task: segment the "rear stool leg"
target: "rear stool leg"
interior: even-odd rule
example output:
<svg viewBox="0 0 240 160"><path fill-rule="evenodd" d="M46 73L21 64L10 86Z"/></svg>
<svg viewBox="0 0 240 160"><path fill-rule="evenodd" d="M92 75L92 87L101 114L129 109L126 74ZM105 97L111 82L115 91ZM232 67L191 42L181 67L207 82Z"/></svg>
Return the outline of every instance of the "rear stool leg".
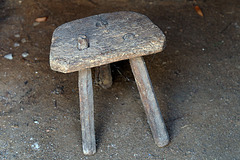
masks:
<svg viewBox="0 0 240 160"><path fill-rule="evenodd" d="M84 69L79 71L79 77L78 81L79 89L80 109L81 128L82 132L82 141L83 153L86 155L91 155L95 153L96 151L95 133L94 128L94 112L93 93L92 80L91 69Z"/></svg>
<svg viewBox="0 0 240 160"><path fill-rule="evenodd" d="M158 103L155 96L151 81L144 61L142 57L139 57L135 58L129 59L132 70L140 95L142 102L144 106L148 121L149 124L156 144L160 147L162 147L168 144L169 142L169 138L164 121L161 114Z"/></svg>
<svg viewBox="0 0 240 160"><path fill-rule="evenodd" d="M107 65L103 65L95 68L95 83L101 86L102 88L107 89L111 87L112 85L112 76L110 64L105 64Z"/></svg>

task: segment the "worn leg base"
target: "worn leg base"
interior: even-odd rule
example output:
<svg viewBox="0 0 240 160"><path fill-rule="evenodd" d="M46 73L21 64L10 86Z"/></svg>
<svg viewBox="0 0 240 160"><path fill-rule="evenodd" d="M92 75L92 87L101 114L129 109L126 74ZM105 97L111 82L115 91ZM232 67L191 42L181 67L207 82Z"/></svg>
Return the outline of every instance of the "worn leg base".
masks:
<svg viewBox="0 0 240 160"><path fill-rule="evenodd" d="M148 121L149 124L156 144L160 147L166 146L169 142L169 136L167 132L166 127L161 114L158 103L156 99L149 75L143 59L142 57L136 57L138 58L133 58L129 60L135 79L140 95L142 102L144 106Z"/></svg>
<svg viewBox="0 0 240 160"><path fill-rule="evenodd" d="M83 153L86 155L91 155L95 153L96 153L96 143L95 139L94 122L94 110L93 97L92 78L91 73L91 69L84 69L79 71L79 79L78 83L79 87L80 110L81 127L82 133L82 141Z"/></svg>
<svg viewBox="0 0 240 160"><path fill-rule="evenodd" d="M110 64L106 64L108 65L103 65L95 68L95 83L99 85L103 88L106 89L111 87L112 85L112 76L111 71Z"/></svg>

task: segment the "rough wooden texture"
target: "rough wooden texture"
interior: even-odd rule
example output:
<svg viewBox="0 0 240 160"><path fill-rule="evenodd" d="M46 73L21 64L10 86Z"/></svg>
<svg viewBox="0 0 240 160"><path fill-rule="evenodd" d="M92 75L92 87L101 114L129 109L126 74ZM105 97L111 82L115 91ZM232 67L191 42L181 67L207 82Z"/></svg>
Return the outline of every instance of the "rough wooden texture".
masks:
<svg viewBox="0 0 240 160"><path fill-rule="evenodd" d="M168 144L169 142L169 137L163 120L157 100L155 96L151 81L149 77L148 72L143 59L142 57L136 57L138 58L133 58L129 60L135 79L140 95L142 102L144 106L148 121L149 124L156 144L160 147L162 147Z"/></svg>
<svg viewBox="0 0 240 160"><path fill-rule="evenodd" d="M68 73L81 70L79 69L90 68L118 61L155 53L163 51L165 41L165 37L161 30L156 25L152 23L150 19L144 15L138 13L126 11L122 11L120 12L108 13L92 16L66 23L56 28L53 34L50 55L50 65L53 70L65 73ZM79 43L82 43L82 47Z"/></svg>
<svg viewBox="0 0 240 160"><path fill-rule="evenodd" d="M111 87L112 85L112 76L111 71L110 64L106 64L108 65L105 65L98 67L95 68L95 83L102 87L102 88L106 89Z"/></svg>
<svg viewBox="0 0 240 160"><path fill-rule="evenodd" d="M80 109L80 114L82 133L82 141L83 153L86 155L91 155L95 153L96 151L95 131L94 130L94 112L93 93L92 82L91 69L84 69L79 71L79 89Z"/></svg>

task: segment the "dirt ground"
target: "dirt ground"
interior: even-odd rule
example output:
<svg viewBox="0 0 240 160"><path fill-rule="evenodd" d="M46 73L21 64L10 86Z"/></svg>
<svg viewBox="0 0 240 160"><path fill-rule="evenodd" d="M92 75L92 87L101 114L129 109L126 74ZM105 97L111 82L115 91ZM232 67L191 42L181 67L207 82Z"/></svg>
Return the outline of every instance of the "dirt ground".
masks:
<svg viewBox="0 0 240 160"><path fill-rule="evenodd" d="M0 159L15 160L13 159L46 160L55 159L59 160L96 159L102 160L113 159L165 159L169 160L182 159L200 159L235 160L240 159L240 43L240 0L226 1L222 0L202 1L196 1L204 13L204 17L199 16L193 8L193 1L131 0L73 0L69 1L57 0L0 0ZM97 145L97 153L93 156L84 156L82 152L77 79L77 73L65 74L52 71L49 65L49 53L52 33L57 26L69 21L101 13L119 11L123 10L135 11L147 15L154 23L160 27L167 37L167 46L164 52L144 57L171 140L170 144L163 148L158 148L154 143L146 117L128 61L124 61L112 64L113 84L111 88L106 90L94 84L95 118L95 126ZM48 16L47 22L35 23L35 17ZM5 57L9 54L13 55L12 61ZM21 57L24 52L28 53L28 57Z"/></svg>

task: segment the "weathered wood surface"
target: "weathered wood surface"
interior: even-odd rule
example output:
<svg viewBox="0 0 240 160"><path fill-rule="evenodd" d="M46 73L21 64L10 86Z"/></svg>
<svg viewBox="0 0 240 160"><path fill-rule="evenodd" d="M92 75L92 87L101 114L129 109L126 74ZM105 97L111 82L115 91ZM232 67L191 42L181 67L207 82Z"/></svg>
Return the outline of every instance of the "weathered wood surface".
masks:
<svg viewBox="0 0 240 160"><path fill-rule="evenodd" d="M105 65L98 67L95 68L95 83L105 89L107 89L111 87L112 85L112 76L110 64L106 64L108 65Z"/></svg>
<svg viewBox="0 0 240 160"><path fill-rule="evenodd" d="M93 93L92 82L91 69L84 69L79 71L79 89L80 109L80 117L81 123L82 137L82 141L83 153L86 155L91 155L95 153L96 151L95 131L94 128L94 110Z"/></svg>
<svg viewBox="0 0 240 160"><path fill-rule="evenodd" d="M165 41L165 37L161 30L156 25L152 23L150 19L144 15L135 12L121 11L122 12L106 13L85 18L66 23L56 28L53 34L50 52L50 65L53 70L65 73L68 73L81 70L79 69L90 68L118 61L155 53L163 51Z"/></svg>
<svg viewBox="0 0 240 160"><path fill-rule="evenodd" d="M142 102L144 106L148 121L149 124L156 144L160 147L162 147L168 144L169 142L169 136L166 129L164 121L162 117L158 103L156 98L154 92L150 78L148 74L147 67L146 69L145 63L142 57L136 57L138 58L133 58L129 60L135 79L140 95Z"/></svg>

